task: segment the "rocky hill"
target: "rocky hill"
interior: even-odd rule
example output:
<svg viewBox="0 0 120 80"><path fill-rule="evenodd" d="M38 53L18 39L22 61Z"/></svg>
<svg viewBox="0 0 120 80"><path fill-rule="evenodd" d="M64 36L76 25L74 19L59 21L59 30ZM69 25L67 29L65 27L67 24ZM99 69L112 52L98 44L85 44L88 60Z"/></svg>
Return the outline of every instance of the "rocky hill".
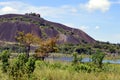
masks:
<svg viewBox="0 0 120 80"><path fill-rule="evenodd" d="M26 33L33 33L34 35L38 35L40 37L44 39L49 38L56 37L54 36L59 36L59 43L71 43L75 44L84 43L95 43L96 41L87 34L84 32L78 29L71 28L62 24L57 23L45 20L46 19L41 18L39 14L32 13L30 14L21 15L19 14L10 14L0 15L0 40L4 41L15 42L15 37L17 33L17 31L24 31Z"/></svg>

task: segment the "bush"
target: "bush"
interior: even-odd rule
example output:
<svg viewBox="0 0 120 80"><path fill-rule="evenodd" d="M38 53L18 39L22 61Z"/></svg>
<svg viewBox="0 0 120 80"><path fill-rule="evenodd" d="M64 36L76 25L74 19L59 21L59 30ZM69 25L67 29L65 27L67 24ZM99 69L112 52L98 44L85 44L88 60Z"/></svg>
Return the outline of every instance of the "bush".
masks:
<svg viewBox="0 0 120 80"><path fill-rule="evenodd" d="M78 59L76 51L74 54L73 52L73 64L74 64L78 63Z"/></svg>
<svg viewBox="0 0 120 80"><path fill-rule="evenodd" d="M77 64L77 63L82 61L82 56L80 57L79 58L77 54L79 53L74 52L73 55L73 62L72 60L73 64Z"/></svg>
<svg viewBox="0 0 120 80"><path fill-rule="evenodd" d="M16 80L18 78L22 77L22 74L23 76L26 72L25 67L25 63L27 62L27 58L25 54L19 54L17 58L13 60L14 61L10 64L9 71L9 75L11 76Z"/></svg>
<svg viewBox="0 0 120 80"><path fill-rule="evenodd" d="M73 67L75 71L79 72L80 71L91 72L92 70L92 69L89 65L83 64L79 64L81 65L73 66Z"/></svg>
<svg viewBox="0 0 120 80"><path fill-rule="evenodd" d="M26 62L26 69L28 74L32 73L34 71L35 67L35 62L36 60L32 57L31 56L28 60L28 62Z"/></svg>
<svg viewBox="0 0 120 80"><path fill-rule="evenodd" d="M32 74L35 68L35 59L31 57L27 58L25 54L21 54L15 59L14 60L12 64L10 64L9 70L9 74L12 78L16 80L19 79L23 78L24 77L30 78L30 74Z"/></svg>
<svg viewBox="0 0 120 80"><path fill-rule="evenodd" d="M50 66L49 67L53 69L57 69L55 68L60 69L61 69L62 66L61 63L55 63L53 64L49 64Z"/></svg>
<svg viewBox="0 0 120 80"><path fill-rule="evenodd" d="M9 65L9 61L8 60L10 56L10 55L9 51L5 50L1 53L0 57L2 62L2 70L3 72L7 72L7 69Z"/></svg>
<svg viewBox="0 0 120 80"><path fill-rule="evenodd" d="M105 56L105 54L100 51L97 51L96 53L92 55L92 61L94 64L100 68L102 68L102 62Z"/></svg>

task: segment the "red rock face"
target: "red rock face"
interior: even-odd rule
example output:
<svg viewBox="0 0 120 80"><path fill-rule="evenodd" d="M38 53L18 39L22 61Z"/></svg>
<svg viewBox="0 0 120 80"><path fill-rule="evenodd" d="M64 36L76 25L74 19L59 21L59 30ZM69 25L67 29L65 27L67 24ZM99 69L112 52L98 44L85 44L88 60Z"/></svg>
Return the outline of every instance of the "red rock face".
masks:
<svg viewBox="0 0 120 80"><path fill-rule="evenodd" d="M59 43L70 43L77 44L85 42L90 43L95 43L96 41L87 34L84 32L78 29L71 28L61 24L52 22L45 20L42 18L32 16L24 15L10 14L6 14L8 15L1 15L0 18L0 40L8 41L13 42L15 41L15 37L17 33L17 31L24 31L26 33L33 33L33 34L45 39L46 38L50 38L54 37L59 36Z"/></svg>

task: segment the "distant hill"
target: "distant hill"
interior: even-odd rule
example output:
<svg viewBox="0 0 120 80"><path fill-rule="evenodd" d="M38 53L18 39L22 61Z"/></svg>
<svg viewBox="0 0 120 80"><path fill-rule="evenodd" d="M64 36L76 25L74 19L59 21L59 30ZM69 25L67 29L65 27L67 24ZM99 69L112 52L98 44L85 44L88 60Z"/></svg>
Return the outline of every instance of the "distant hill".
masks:
<svg viewBox="0 0 120 80"><path fill-rule="evenodd" d="M91 37L87 34L81 30L77 29L71 28L62 24L57 23L45 20L46 19L41 18L40 14L31 13L29 14L22 15L18 14L10 14L0 15L0 40L4 41L15 42L15 37L17 33L17 31L24 31L26 33L33 33L34 35L38 35L40 37L44 39L49 38L56 37L54 36L59 36L59 43L71 43L75 44L84 43L95 43L96 41Z"/></svg>

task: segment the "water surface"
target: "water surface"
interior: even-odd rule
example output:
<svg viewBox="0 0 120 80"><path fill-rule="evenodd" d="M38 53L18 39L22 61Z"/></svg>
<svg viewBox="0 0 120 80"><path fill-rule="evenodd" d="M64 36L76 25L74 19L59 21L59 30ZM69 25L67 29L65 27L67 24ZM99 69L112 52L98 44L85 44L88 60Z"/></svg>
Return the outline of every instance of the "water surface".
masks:
<svg viewBox="0 0 120 80"><path fill-rule="evenodd" d="M49 60L50 59L57 61L57 60L60 61L71 61L69 62L73 61L73 57L48 57L50 58L45 58ZM120 59L116 60L103 60L103 63L109 63L116 64L120 64ZM91 62L93 60L90 58L84 58L83 57L82 62Z"/></svg>

